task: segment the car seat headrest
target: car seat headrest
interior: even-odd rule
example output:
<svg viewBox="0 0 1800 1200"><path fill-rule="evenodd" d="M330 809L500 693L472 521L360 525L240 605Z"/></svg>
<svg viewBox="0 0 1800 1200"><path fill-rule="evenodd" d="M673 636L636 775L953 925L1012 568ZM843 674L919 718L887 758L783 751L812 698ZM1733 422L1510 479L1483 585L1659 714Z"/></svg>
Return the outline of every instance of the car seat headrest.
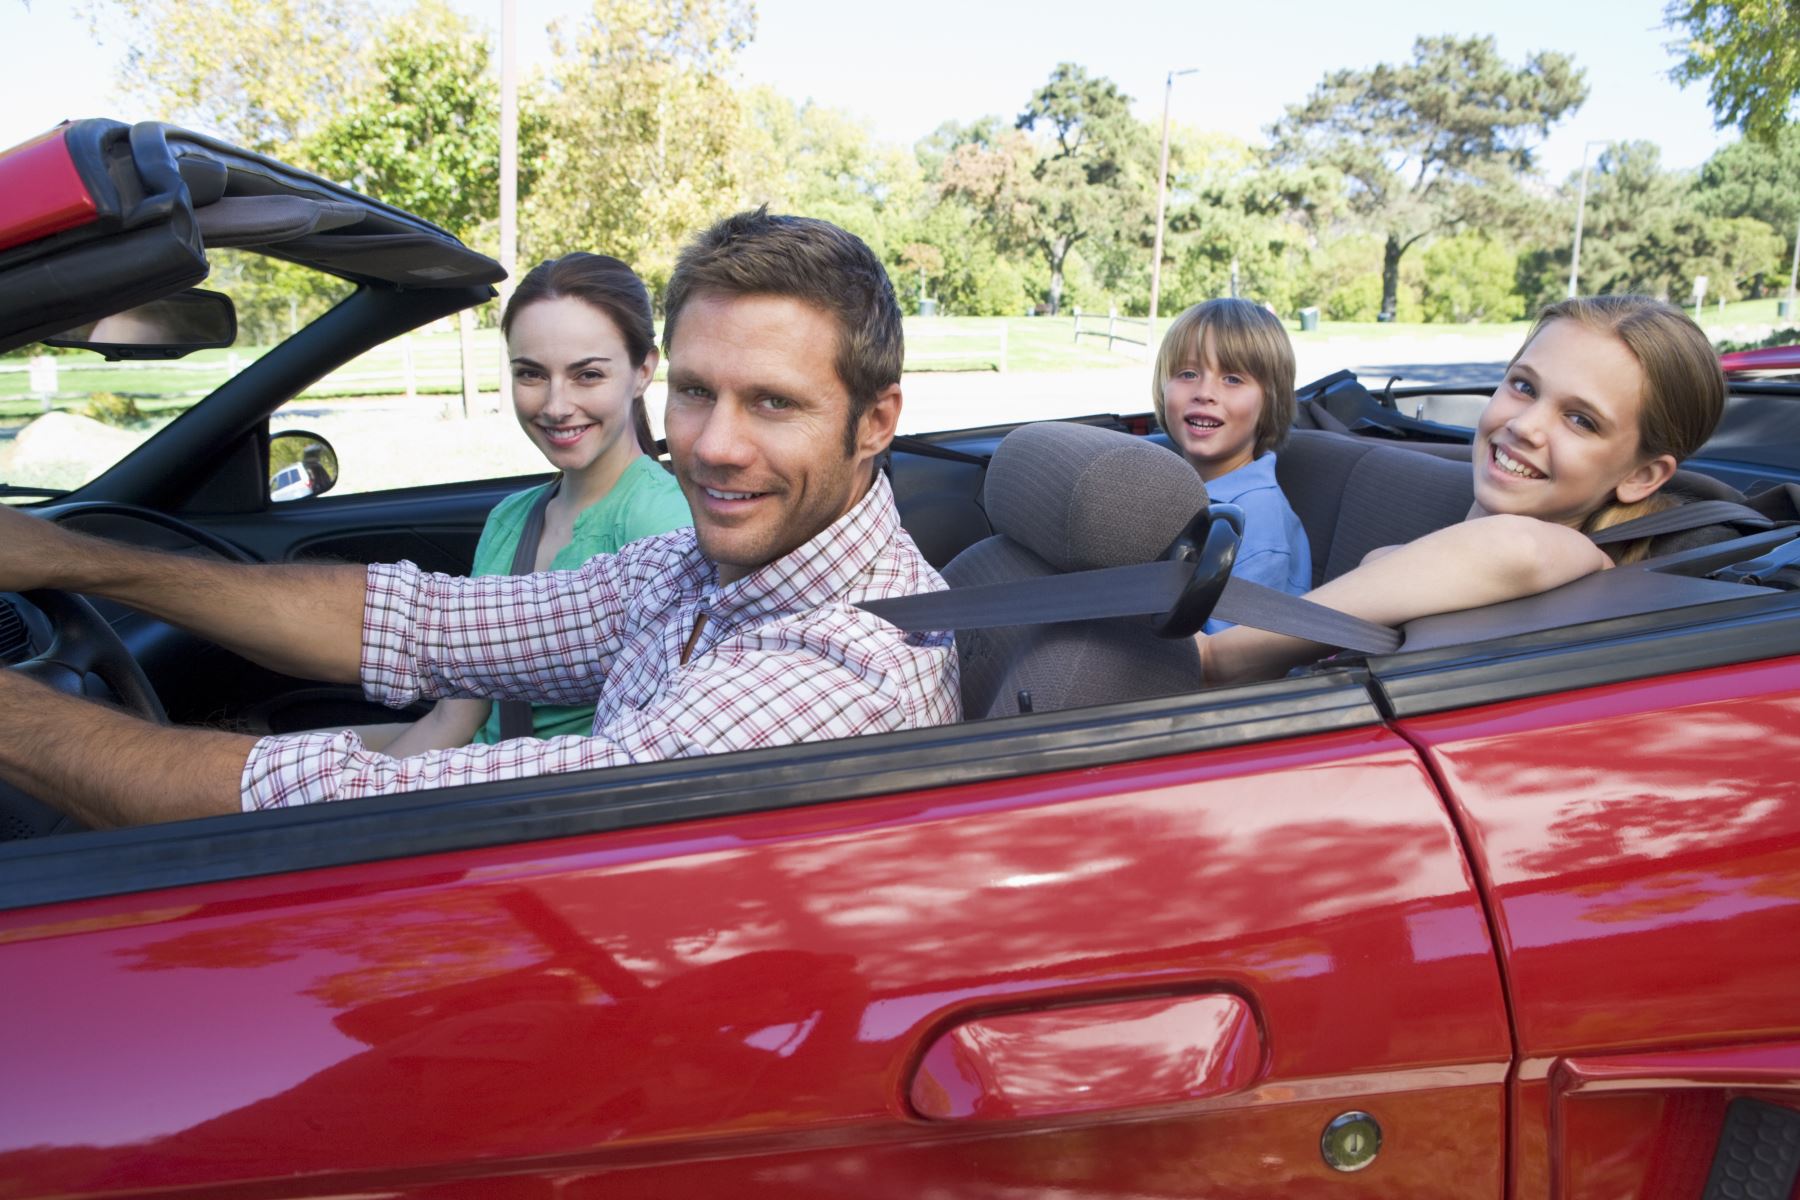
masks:
<svg viewBox="0 0 1800 1200"><path fill-rule="evenodd" d="M1207 503L1205 487L1194 468L1171 450L1123 433L1080 424L1049 421L1017 428L998 445L985 477L986 512L995 531L1025 546L1060 572L1089 570L1154 561Z"/></svg>

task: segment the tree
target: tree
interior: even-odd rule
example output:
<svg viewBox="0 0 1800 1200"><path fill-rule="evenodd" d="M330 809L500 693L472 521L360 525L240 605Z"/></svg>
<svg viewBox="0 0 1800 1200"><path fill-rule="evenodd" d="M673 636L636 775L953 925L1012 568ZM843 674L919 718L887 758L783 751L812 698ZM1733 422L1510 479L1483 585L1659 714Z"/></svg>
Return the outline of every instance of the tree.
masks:
<svg viewBox="0 0 1800 1200"><path fill-rule="evenodd" d="M810 102L797 104L768 87L758 87L741 97L742 123L733 143L733 170L743 206L769 205L770 209L828 220L860 236L891 268L908 236L907 225L927 192L915 158L899 148L877 144L866 124L846 113Z"/></svg>
<svg viewBox="0 0 1800 1200"><path fill-rule="evenodd" d="M630 262L656 290L667 278L679 247L694 230L717 218L737 198L730 147L738 127L738 99L728 80L732 61L753 35L753 11L740 0L596 0L592 12L573 27L552 26L554 62L521 106L532 114L531 137L521 128L521 161L535 159L539 165L529 204L521 204L522 259L549 257L577 249L604 251Z"/></svg>
<svg viewBox="0 0 1800 1200"><path fill-rule="evenodd" d="M1577 108L1587 97L1584 75L1567 55L1551 52L1532 54L1520 68L1502 60L1491 37L1458 38L1446 36L1416 39L1411 63L1329 73L1305 103L1291 106L1272 131L1277 163L1326 165L1343 173L1346 209L1383 238L1382 311L1391 316L1397 302L1402 256L1423 238L1462 227L1503 227L1524 223L1535 207L1519 185L1519 177L1533 169L1535 147L1554 123Z"/></svg>
<svg viewBox="0 0 1800 1200"><path fill-rule="evenodd" d="M422 0L387 24L374 47L371 77L342 111L306 140L301 156L309 168L432 221L467 240L478 225L498 218L498 86L489 72L488 40L442 0Z"/></svg>
<svg viewBox="0 0 1800 1200"><path fill-rule="evenodd" d="M1771 144L1744 138L1718 150L1701 169L1694 200L1702 211L1713 216L1754 218L1773 228L1786 240L1790 263L1796 230L1800 225L1800 125L1790 124L1778 132Z"/></svg>
<svg viewBox="0 0 1800 1200"><path fill-rule="evenodd" d="M1309 232L1300 213L1308 206L1303 198L1320 189L1319 173L1264 166L1255 149L1240 140L1217 134L1200 134L1178 127L1171 132L1168 218L1163 282L1169 312L1230 291L1233 264L1237 264L1239 295L1274 305L1278 311L1293 312L1297 303Z"/></svg>
<svg viewBox="0 0 1800 1200"><path fill-rule="evenodd" d="M1684 55L1680 63L1669 72L1680 83L1706 80L1717 127L1736 126L1749 138L1772 144L1780 130L1790 123L1796 95L1800 93L1800 5L1791 0L1674 0L1665 11L1665 25L1686 33L1686 40L1671 47Z"/></svg>
<svg viewBox="0 0 1800 1200"><path fill-rule="evenodd" d="M1694 178L1690 173L1663 169L1659 146L1645 140L1609 145L1593 171L1588 199L1581 267L1581 290L1590 293L1644 293L1682 301L1689 297L1696 276L1706 275L1709 295L1731 300L1760 288L1763 278L1779 271L1783 241L1776 231L1755 218L1708 215L1697 202ZM1521 282L1533 304L1560 297L1567 282L1569 253L1567 247L1528 257L1537 278Z"/></svg>
<svg viewBox="0 0 1800 1200"><path fill-rule="evenodd" d="M1112 283L1125 268L1119 252L1147 245L1153 202L1148 135L1129 111L1130 100L1109 79L1088 76L1083 67L1063 62L1027 104L1010 131L985 122L969 128L944 159L939 175L945 194L968 201L982 214L1003 250L1024 249L1041 258L1049 272L1047 298L1052 312L1060 311L1070 254L1086 242L1089 257Z"/></svg>
<svg viewBox="0 0 1800 1200"><path fill-rule="evenodd" d="M337 113L354 90L365 65L357 50L368 42L374 18L368 0L86 0L85 9L97 37L118 36L128 48L120 68L120 85L146 99L161 118L214 134L251 149L285 158L307 136Z"/></svg>
<svg viewBox="0 0 1800 1200"><path fill-rule="evenodd" d="M1421 298L1425 321L1452 323L1511 320L1519 316L1520 303L1514 287L1518 256L1481 232L1469 232L1436 241L1422 253Z"/></svg>

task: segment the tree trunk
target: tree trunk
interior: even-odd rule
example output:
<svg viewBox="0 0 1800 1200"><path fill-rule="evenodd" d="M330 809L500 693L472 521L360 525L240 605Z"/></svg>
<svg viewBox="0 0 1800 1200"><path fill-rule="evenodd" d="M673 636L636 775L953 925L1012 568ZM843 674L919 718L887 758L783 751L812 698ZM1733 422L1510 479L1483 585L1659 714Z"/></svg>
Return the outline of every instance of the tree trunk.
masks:
<svg viewBox="0 0 1800 1200"><path fill-rule="evenodd" d="M1072 243L1051 246L1049 255L1050 277L1049 299L1050 315L1054 316L1060 313L1062 295L1064 288L1064 274L1063 270L1067 255L1072 247Z"/></svg>
<svg viewBox="0 0 1800 1200"><path fill-rule="evenodd" d="M1392 321L1396 318L1399 266L1404 249L1397 234L1389 233L1385 242L1382 284L1381 319Z"/></svg>

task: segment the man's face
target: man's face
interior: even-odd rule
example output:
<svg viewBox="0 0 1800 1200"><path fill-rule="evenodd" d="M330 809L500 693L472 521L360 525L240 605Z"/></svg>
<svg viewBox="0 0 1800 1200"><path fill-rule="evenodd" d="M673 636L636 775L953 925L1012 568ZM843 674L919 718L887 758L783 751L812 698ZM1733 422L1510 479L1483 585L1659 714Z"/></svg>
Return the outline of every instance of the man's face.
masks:
<svg viewBox="0 0 1800 1200"><path fill-rule="evenodd" d="M775 296L732 297L705 293L691 297L680 310L669 352L670 363L665 428L675 473L690 505L701 551L718 566L721 583L731 582L803 545L850 510L862 497L871 478L871 463L891 438L901 406L898 385L888 387L859 421L853 450L845 451L851 400L834 366L839 334L836 319L803 301Z"/></svg>

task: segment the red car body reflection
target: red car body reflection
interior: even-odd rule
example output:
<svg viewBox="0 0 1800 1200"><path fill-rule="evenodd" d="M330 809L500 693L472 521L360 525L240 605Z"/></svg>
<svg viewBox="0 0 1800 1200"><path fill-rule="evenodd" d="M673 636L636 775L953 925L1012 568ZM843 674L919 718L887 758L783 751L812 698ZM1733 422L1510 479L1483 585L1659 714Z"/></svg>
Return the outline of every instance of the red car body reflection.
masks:
<svg viewBox="0 0 1800 1200"><path fill-rule="evenodd" d="M1175 1196L1697 1195L1727 1100L1743 1093L1791 1104L1800 1079L1795 932L1800 926L1800 665L1791 659L1230 749L784 811L8 912L0 933L8 976L0 1032L8 1083L0 1103L0 1195L100 1195L217 1188L235 1195L914 1195L923 1193ZM1015 1110L930 1100L931 1047L984 1025L1027 1039L1003 1066ZM1339 1175L1317 1153L1321 1129L1348 1109L1375 1116L1384 1142L1369 1170ZM1206 1065L1154 1018L1199 1003L1232 1030L1230 1062ZM1171 1095L1171 1067L1183 1053L1214 1086Z"/></svg>

